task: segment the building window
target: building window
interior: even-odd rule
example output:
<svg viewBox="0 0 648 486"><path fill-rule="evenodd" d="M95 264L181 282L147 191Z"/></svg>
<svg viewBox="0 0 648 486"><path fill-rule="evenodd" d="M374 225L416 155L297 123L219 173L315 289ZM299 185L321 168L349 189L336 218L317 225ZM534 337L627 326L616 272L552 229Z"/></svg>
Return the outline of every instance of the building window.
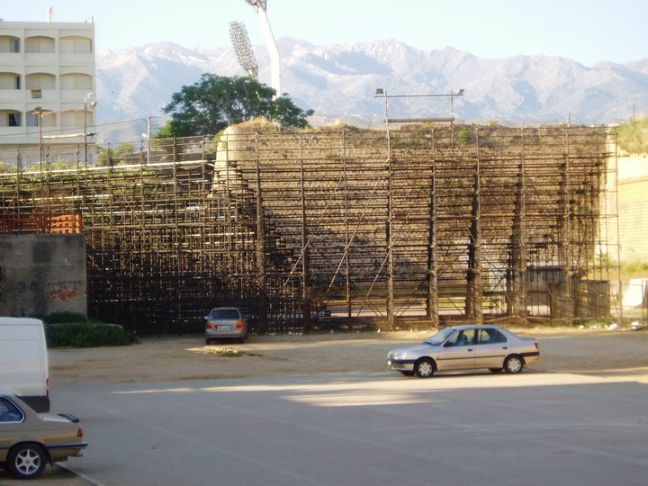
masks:
<svg viewBox="0 0 648 486"><path fill-rule="evenodd" d="M20 39L16 37L10 36L0 36L0 52L11 53L16 53L20 52Z"/></svg>
<svg viewBox="0 0 648 486"><path fill-rule="evenodd" d="M61 114L61 126L67 128L80 128L84 126L84 115L83 111L68 111ZM86 125L92 125L91 121L88 120L88 114L86 111Z"/></svg>
<svg viewBox="0 0 648 486"><path fill-rule="evenodd" d="M0 127L21 127L21 113L17 111L13 110L0 110Z"/></svg>
<svg viewBox="0 0 648 486"><path fill-rule="evenodd" d="M0 89L7 89L11 90L20 89L20 75L16 73L0 73Z"/></svg>
<svg viewBox="0 0 648 486"><path fill-rule="evenodd" d="M25 51L28 53L55 53L55 41L52 37L38 36L30 37L25 39Z"/></svg>
<svg viewBox="0 0 648 486"><path fill-rule="evenodd" d="M61 76L60 81L61 89L66 90L81 90L92 91L92 77L89 75L81 73L71 73L69 74L65 74Z"/></svg>
<svg viewBox="0 0 648 486"><path fill-rule="evenodd" d="M61 37L59 47L61 53L84 54L92 54L92 40L89 38L78 36L68 36L66 37Z"/></svg>
<svg viewBox="0 0 648 486"><path fill-rule="evenodd" d="M39 116L38 112L32 111L27 113L26 121L27 127L38 127L41 120L42 122L42 127L56 127L56 115L52 112L47 110L43 110L42 115L43 116Z"/></svg>
<svg viewBox="0 0 648 486"><path fill-rule="evenodd" d="M56 89L56 78L53 74L45 73L34 73L26 75L26 88L30 90L44 90L48 89L51 90Z"/></svg>

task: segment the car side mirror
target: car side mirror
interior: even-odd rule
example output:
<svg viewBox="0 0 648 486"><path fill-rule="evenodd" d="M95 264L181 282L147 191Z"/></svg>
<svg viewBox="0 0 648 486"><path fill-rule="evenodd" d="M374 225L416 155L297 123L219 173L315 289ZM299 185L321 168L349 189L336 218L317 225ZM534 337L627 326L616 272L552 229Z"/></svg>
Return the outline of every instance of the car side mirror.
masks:
<svg viewBox="0 0 648 486"><path fill-rule="evenodd" d="M452 343L448 341L444 343L443 347L449 347L453 346L453 343Z"/></svg>
<svg viewBox="0 0 648 486"><path fill-rule="evenodd" d="M204 316L203 318L204 320L208 320L209 318L209 316Z"/></svg>

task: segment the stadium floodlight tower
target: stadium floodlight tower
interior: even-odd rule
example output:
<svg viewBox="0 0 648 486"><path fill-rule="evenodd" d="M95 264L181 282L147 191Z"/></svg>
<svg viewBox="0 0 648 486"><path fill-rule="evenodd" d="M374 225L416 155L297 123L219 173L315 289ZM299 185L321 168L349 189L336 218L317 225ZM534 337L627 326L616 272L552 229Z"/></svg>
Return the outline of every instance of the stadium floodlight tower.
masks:
<svg viewBox="0 0 648 486"><path fill-rule="evenodd" d="M239 63L247 73L250 78L258 80L258 66L245 26L242 22L232 21L234 22L230 22L230 36L237 59Z"/></svg>
<svg viewBox="0 0 648 486"><path fill-rule="evenodd" d="M244 0L256 10L260 26L262 32L270 55L271 65L271 86L275 89L277 97L282 96L281 83L281 72L280 57L278 47L272 31L267 13L267 0Z"/></svg>

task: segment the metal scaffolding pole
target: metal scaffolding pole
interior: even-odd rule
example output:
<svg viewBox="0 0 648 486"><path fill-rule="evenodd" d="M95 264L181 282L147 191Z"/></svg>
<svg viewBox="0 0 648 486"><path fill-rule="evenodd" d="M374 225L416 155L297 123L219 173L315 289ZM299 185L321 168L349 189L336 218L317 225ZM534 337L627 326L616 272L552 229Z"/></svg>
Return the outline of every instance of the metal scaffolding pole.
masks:
<svg viewBox="0 0 648 486"><path fill-rule="evenodd" d="M266 273L266 256L265 244L266 240L263 201L263 195L261 181L261 175L259 155L259 135L255 134L254 141L255 145L256 165L256 256L258 311L259 328L264 329L267 324L267 310Z"/></svg>
<svg viewBox="0 0 648 486"><path fill-rule="evenodd" d="M479 144L479 136L478 132L475 136L476 157L475 162L474 187L471 214L470 239L468 253L467 289L466 304L466 317L476 322L483 322L483 295L481 271L482 262L481 255L481 176Z"/></svg>
<svg viewBox="0 0 648 486"><path fill-rule="evenodd" d="M437 183L436 172L437 168L436 155L436 143L434 129L431 132L431 156L432 172L430 182L429 217L428 242L428 279L426 305L426 316L433 326L437 326L439 322L438 303L438 282L437 259L437 194L436 187Z"/></svg>
<svg viewBox="0 0 648 486"><path fill-rule="evenodd" d="M342 130L342 155L344 182L344 217L345 239L345 253L343 257L345 258L345 296L347 315L349 319L352 317L352 308L351 285L350 279L351 271L351 264L350 260L351 252L350 248L351 244L349 230L349 205L347 162L346 151L346 130Z"/></svg>
<svg viewBox="0 0 648 486"><path fill-rule="evenodd" d="M306 322L306 327L311 318L310 293L309 264L309 260L310 252L308 246L309 239L307 229L306 206L304 158L303 149L303 139L301 135L299 137L300 163L300 189L301 211L301 240L303 252L302 259L302 284L303 318Z"/></svg>

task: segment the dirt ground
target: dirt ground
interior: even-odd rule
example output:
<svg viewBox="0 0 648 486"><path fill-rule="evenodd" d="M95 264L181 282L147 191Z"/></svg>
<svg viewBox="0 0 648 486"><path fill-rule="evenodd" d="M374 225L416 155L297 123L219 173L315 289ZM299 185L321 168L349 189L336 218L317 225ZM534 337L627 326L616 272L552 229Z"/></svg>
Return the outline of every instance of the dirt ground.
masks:
<svg viewBox="0 0 648 486"><path fill-rule="evenodd" d="M300 335L251 336L245 344L223 342L206 346L201 336L185 337L146 338L139 344L122 347L50 350L50 366L53 383L76 383L141 382L201 379L238 378L270 375L372 372L385 371L386 352L394 348L423 341L431 331L382 333L372 332ZM517 330L521 335L539 338L541 349L541 360L530 368L530 372L568 372L634 378L648 381L648 331L597 331L568 328L537 328Z"/></svg>

